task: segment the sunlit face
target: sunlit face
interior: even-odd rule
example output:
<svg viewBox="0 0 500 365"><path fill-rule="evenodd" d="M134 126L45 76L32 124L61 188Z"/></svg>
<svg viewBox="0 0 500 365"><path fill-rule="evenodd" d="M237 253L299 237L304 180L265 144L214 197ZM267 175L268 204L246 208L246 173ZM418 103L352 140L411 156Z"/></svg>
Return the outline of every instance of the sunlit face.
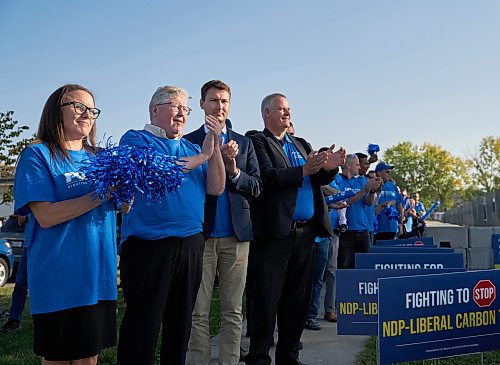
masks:
<svg viewBox="0 0 500 365"><path fill-rule="evenodd" d="M419 195L418 193L414 193L412 197L417 203L419 200Z"/></svg>
<svg viewBox="0 0 500 365"><path fill-rule="evenodd" d="M367 172L369 168L370 164L367 158L359 158L359 163L360 167L359 174L364 176Z"/></svg>
<svg viewBox="0 0 500 365"><path fill-rule="evenodd" d="M225 124L226 119L229 111L230 103L230 96L228 92L224 90L220 90L216 88L211 88L207 90L204 100L200 100L200 106L204 111L205 115L211 115L217 118L221 124Z"/></svg>
<svg viewBox="0 0 500 365"><path fill-rule="evenodd" d="M380 170L382 171L378 171L377 174L380 178L381 177L384 182L388 181L390 177L390 170Z"/></svg>
<svg viewBox="0 0 500 365"><path fill-rule="evenodd" d="M347 164L346 163L349 173L352 175L358 175L359 173L360 167L359 160L360 159L356 158L352 160Z"/></svg>
<svg viewBox="0 0 500 365"><path fill-rule="evenodd" d="M187 107L187 99L179 96L173 96L164 103L152 106L152 116L151 120L152 124L164 129L168 138L180 138L182 135L182 131L187 121L187 114L182 107ZM176 109L175 105L182 106Z"/></svg>
<svg viewBox="0 0 500 365"><path fill-rule="evenodd" d="M82 114L77 113L73 105L66 105L61 108L63 122L64 136L67 141L82 140L89 135L91 130L96 120L91 117L89 110L87 110ZM61 104L74 101L84 104L88 108L95 108L93 96L84 90L77 90L66 93L61 100Z"/></svg>
<svg viewBox="0 0 500 365"><path fill-rule="evenodd" d="M271 104L271 108L265 110L266 115L269 128L275 130L285 130L290 127L291 117L291 113L289 105L287 99L283 97L279 96L273 99Z"/></svg>

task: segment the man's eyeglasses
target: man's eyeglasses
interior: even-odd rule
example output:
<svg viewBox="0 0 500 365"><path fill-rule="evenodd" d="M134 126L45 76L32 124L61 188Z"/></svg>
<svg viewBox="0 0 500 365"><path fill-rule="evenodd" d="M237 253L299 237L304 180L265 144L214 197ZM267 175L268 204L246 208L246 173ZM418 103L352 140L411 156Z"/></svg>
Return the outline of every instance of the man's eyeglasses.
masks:
<svg viewBox="0 0 500 365"><path fill-rule="evenodd" d="M83 104L79 102L73 101L69 102L67 102L60 105L60 107L61 107L69 105L73 105L74 110L78 115L82 115L88 110L90 115L93 119L97 119L99 116L101 112L101 110L97 108L90 108Z"/></svg>
<svg viewBox="0 0 500 365"><path fill-rule="evenodd" d="M190 115L192 109L186 106L183 106L179 104L171 102L168 102L164 103L160 103L155 105L169 105L172 110L177 113L179 113L180 110L182 110L182 113L186 115Z"/></svg>

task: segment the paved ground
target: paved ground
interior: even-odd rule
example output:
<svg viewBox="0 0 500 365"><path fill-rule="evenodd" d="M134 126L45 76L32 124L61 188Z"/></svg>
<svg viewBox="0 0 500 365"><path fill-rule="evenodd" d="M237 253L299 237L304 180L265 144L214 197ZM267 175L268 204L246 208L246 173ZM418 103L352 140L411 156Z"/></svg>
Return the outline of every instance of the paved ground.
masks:
<svg viewBox="0 0 500 365"><path fill-rule="evenodd" d="M336 334L337 330L336 323L330 323L320 318L319 322L322 326L322 330L316 331L305 330L301 339L304 345L304 349L300 351L300 360L308 365L318 364L329 365L355 365L358 354L364 349L368 336L340 336ZM212 350L211 348L212 358L210 364L218 364L217 356L219 349L219 337L217 336L212 339ZM242 336L242 346L247 350L249 346L249 338ZM246 333L246 321L244 325L243 335ZM273 360L274 360L274 347L271 348ZM277 331L274 338L277 339Z"/></svg>

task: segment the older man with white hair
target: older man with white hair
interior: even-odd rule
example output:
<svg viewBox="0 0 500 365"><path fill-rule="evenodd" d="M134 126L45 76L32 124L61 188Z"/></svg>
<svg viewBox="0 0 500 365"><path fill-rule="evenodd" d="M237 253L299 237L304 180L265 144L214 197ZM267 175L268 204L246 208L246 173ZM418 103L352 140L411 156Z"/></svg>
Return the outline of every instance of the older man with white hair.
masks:
<svg viewBox="0 0 500 365"><path fill-rule="evenodd" d="M156 346L160 329L162 326L162 340L160 350L160 364L184 364L191 326L191 317L202 275L202 260L205 240L202 234L202 229L205 195L219 195L224 191L225 171L218 141L221 130L217 117L205 116L205 124L208 130L201 147L183 138L183 129L191 110L187 105L188 95L182 88L166 86L157 89L152 98L149 107L151 124L147 124L143 130L130 130L121 138L120 145L150 146L164 154L181 158L185 167L186 179L177 190L170 193L159 203L147 202L141 199L135 199L134 209L122 220L121 277L125 300L127 304L121 326L117 354L118 365L154 364Z"/></svg>

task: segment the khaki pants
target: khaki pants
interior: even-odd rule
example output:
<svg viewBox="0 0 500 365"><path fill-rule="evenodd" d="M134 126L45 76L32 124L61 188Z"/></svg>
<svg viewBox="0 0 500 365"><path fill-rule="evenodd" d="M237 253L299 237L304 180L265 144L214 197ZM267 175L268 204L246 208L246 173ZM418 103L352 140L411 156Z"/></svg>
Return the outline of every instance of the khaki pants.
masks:
<svg viewBox="0 0 500 365"><path fill-rule="evenodd" d="M209 363L211 355L210 350L209 315L213 288L216 272L219 276L219 288L221 307L220 345L219 364L228 365L235 365L239 363L241 331L243 318L242 309L242 297L245 285L247 270L249 247L249 242L239 242L235 236L225 238L211 238L206 241L203 259L203 270L202 279L193 313L191 335L189 344L190 356L190 365L205 365Z"/></svg>

